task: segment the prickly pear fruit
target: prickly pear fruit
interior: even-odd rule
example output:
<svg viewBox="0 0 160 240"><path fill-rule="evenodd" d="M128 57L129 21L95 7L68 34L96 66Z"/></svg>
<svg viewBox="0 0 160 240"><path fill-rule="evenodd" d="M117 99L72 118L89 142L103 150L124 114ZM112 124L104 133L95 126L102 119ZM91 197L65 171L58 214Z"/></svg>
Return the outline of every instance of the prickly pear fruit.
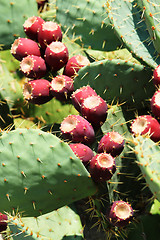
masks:
<svg viewBox="0 0 160 240"><path fill-rule="evenodd" d="M64 75L66 75L70 77L73 77L78 73L79 69L85 66L90 64L90 63L87 57L86 57L82 55L76 55L72 57L68 60L68 61L65 67L64 71Z"/></svg>
<svg viewBox="0 0 160 240"><path fill-rule="evenodd" d="M67 48L64 43L57 41L58 42L53 42L47 46L46 51L45 49L45 54L44 56L47 64L48 64L52 71L57 71L59 70L66 65L67 62L69 57L69 53Z"/></svg>
<svg viewBox="0 0 160 240"><path fill-rule="evenodd" d="M156 91L152 97L150 102L151 110L154 116L159 119L160 117L160 89Z"/></svg>
<svg viewBox="0 0 160 240"><path fill-rule="evenodd" d="M72 141L73 142L80 142L86 144L92 143L95 139L95 133L93 128L89 122L81 116L77 115L70 115L64 119L61 124L60 129L64 138Z"/></svg>
<svg viewBox="0 0 160 240"><path fill-rule="evenodd" d="M73 144L69 144L69 145L76 156L80 158L80 159L84 165L84 166L88 166L90 161L94 156L94 154L91 148L84 144L80 143L71 143Z"/></svg>
<svg viewBox="0 0 160 240"><path fill-rule="evenodd" d="M45 75L47 71L46 65L44 59L38 56L33 55L29 55L29 56L23 58L20 64L20 69L25 76L29 78L39 79L45 76Z"/></svg>
<svg viewBox="0 0 160 240"><path fill-rule="evenodd" d="M62 32L60 26L56 23L52 21L47 21L43 23L42 24L39 30L38 35L38 41L40 45L43 48L41 49L46 49L47 45L48 45L54 41L54 42L57 41L61 41L62 39Z"/></svg>
<svg viewBox="0 0 160 240"><path fill-rule="evenodd" d="M118 132L112 131L113 132L109 132L104 135L101 139L98 145L98 153L104 152L109 153L114 157L118 156L122 152L124 148L124 144L125 142L123 137Z"/></svg>
<svg viewBox="0 0 160 240"><path fill-rule="evenodd" d="M140 135L149 134L150 138L155 142L160 141L160 125L158 121L150 115L142 115L133 120L133 122L131 124L131 131L136 137L136 135Z"/></svg>
<svg viewBox="0 0 160 240"><path fill-rule="evenodd" d="M106 120L107 116L107 109L108 111L107 103L99 96L98 95L96 96L92 95L94 96L90 96L85 99L84 100L81 105L81 112L82 116L86 118L92 125L95 128L93 129L97 129L101 127Z"/></svg>
<svg viewBox="0 0 160 240"><path fill-rule="evenodd" d="M119 227L123 227L129 224L133 218L133 216L134 212L130 204L124 201L120 200L113 202L113 203L109 212L109 216L108 217L111 223L115 226Z"/></svg>
<svg viewBox="0 0 160 240"><path fill-rule="evenodd" d="M152 81L153 79L153 84L156 86L160 85L160 65L159 65L154 69L153 74L153 78Z"/></svg>
<svg viewBox="0 0 160 240"><path fill-rule="evenodd" d="M90 96L97 96L97 93L93 90L95 89L91 88L88 84L87 86L84 86L80 88L73 92L72 96L71 97L72 102L77 111L81 112L81 105L85 98L89 97Z"/></svg>
<svg viewBox="0 0 160 240"><path fill-rule="evenodd" d="M24 31L28 38L32 39L33 40L38 41L38 33L40 28L42 24L42 23L46 22L40 17L36 16L31 16L33 17L29 17L28 20L27 18L23 25Z"/></svg>
<svg viewBox="0 0 160 240"><path fill-rule="evenodd" d="M107 181L112 178L112 177L116 170L116 167L115 160L110 154L106 153L101 153L96 155L91 159L89 167L89 171L94 181L99 182L103 182Z"/></svg>
<svg viewBox="0 0 160 240"><path fill-rule="evenodd" d="M6 230L7 228L7 222L8 218L6 214L4 214L0 213L0 232L2 232Z"/></svg>
<svg viewBox="0 0 160 240"><path fill-rule="evenodd" d="M51 100L52 98L51 94L50 93L50 82L48 80L44 79L38 79L34 80L31 80L24 84L23 91L24 99L30 103L36 104L40 105L45 103Z"/></svg>
<svg viewBox="0 0 160 240"><path fill-rule="evenodd" d="M56 77L52 78L50 91L53 96L54 97L59 100L62 101L68 100L73 92L74 90L73 81L74 80L69 77L64 75L57 75Z"/></svg>
<svg viewBox="0 0 160 240"><path fill-rule="evenodd" d="M26 38L20 38L19 36L19 38L15 40L11 47L11 52L14 57L18 60L20 61L25 57L29 55L32 55L41 56L40 48L39 48L38 44L34 41L30 39Z"/></svg>

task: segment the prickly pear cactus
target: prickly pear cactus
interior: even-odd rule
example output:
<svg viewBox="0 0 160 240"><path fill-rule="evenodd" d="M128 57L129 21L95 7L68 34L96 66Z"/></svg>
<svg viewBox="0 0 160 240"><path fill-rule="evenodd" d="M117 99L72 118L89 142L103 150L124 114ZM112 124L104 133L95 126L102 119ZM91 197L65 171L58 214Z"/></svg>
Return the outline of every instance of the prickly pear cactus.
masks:
<svg viewBox="0 0 160 240"><path fill-rule="evenodd" d="M12 212L12 209L17 209L24 212L25 216L36 216L56 209L67 204L77 200L82 197L86 197L95 193L96 189L93 182L88 173L78 158L76 158L68 145L56 137L49 133L45 133L39 130L21 129L15 129L17 130L3 133L1 137L1 144L0 148L1 154L1 211Z"/></svg>
<svg viewBox="0 0 160 240"><path fill-rule="evenodd" d="M153 141L148 138L150 137L145 137L141 136L134 139L135 149L136 154L138 162L138 166L139 165L147 184L151 190L155 198L160 201L160 191L159 180L160 176L159 165L159 151L160 153L159 145L154 143Z"/></svg>
<svg viewBox="0 0 160 240"><path fill-rule="evenodd" d="M22 0L5 1L1 0L0 3L1 9L0 7L1 22L0 39L0 44L3 49L9 49L14 40L18 37L25 37L25 35L23 29L23 24L24 22L27 18L37 14L37 6L36 1L32 0L28 0L20 1Z"/></svg>
<svg viewBox="0 0 160 240"><path fill-rule="evenodd" d="M160 215L156 201L160 202L159 177L159 142L155 143L151 140L149 135L145 136L134 136L131 132L131 124L134 118L140 115L150 114L153 118L150 106L150 100L156 90L152 81L154 68L160 64L159 51L159 44L160 40L159 31L159 13L160 5L158 0L119 0L95 1L91 0L73 1L46 1L43 9L37 11L37 4L35 0L11 1L0 0L2 23L0 34L2 49L8 49L16 38L25 36L23 29L23 23L30 16L40 16L46 21L52 21L59 24L63 33L62 42L68 47L69 57L79 54L88 58L91 63L79 69L74 78L74 91L88 85L93 88L98 95L106 101L108 107L106 120L97 131L95 127L95 141L89 145L95 156L98 152L98 145L102 137L110 131L116 131L123 136L125 141L124 148L120 155L115 157L116 171L110 180L103 182L94 182L90 174L90 168L83 165L79 157L74 154L69 146L71 142L63 139L60 124L68 115L82 115L82 111L78 111L74 108L72 97L66 102L59 101L55 97L50 101L42 105L35 105L24 100L23 91L24 83L31 80L24 77L20 70L20 65L18 61L13 59L10 53L1 50L0 55L0 172L0 211L8 215L8 231L1 236L5 239L21 239L25 238L32 239L81 239L92 240L96 233L92 232L94 227L101 230L105 235L104 239L149 239L158 240L159 230L156 230ZM126 201L129 212L128 219L128 225L120 227L121 220L125 223L126 211L116 209L114 213L110 214L112 202L119 201ZM55 73L48 68L45 78L50 82L56 76L64 73L64 67ZM70 129L73 123L68 121L66 128ZM113 222L111 216L115 215L118 223ZM77 209L73 208L69 205L74 202ZM96 103L89 102L89 109ZM154 229L155 235L147 229ZM103 239L102 235L98 235L97 239ZM42 56L45 60L45 53L41 51ZM133 211L129 210L129 206L133 206ZM84 230L89 228L89 233Z"/></svg>
<svg viewBox="0 0 160 240"><path fill-rule="evenodd" d="M83 239L83 233L82 226L79 215L76 212L74 205L70 205L72 206L65 206L56 210L38 217L37 218L33 217L25 217L21 218L20 216L14 216L14 217L10 215L8 216L9 220L9 226L12 238L16 240L23 239L21 238L34 239L44 239L44 237L48 239L64 239L69 237L69 239L75 238L82 239Z"/></svg>

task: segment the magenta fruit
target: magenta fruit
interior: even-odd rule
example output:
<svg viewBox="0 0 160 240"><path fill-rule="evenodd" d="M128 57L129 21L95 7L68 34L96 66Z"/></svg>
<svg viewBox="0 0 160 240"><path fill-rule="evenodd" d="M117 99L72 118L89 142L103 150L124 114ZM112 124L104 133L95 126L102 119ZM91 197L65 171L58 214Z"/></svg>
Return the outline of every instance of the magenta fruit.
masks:
<svg viewBox="0 0 160 240"><path fill-rule="evenodd" d="M24 84L23 93L25 100L29 102L29 103L38 104L38 105L43 104L49 101L53 98L50 94L50 82L48 80L42 79L37 79L35 80L31 80Z"/></svg>
<svg viewBox="0 0 160 240"><path fill-rule="evenodd" d="M20 64L20 69L25 76L29 78L32 78L37 79L41 78L45 76L47 70L46 65L44 59L38 56L30 55L28 56L23 58Z"/></svg>
<svg viewBox="0 0 160 240"><path fill-rule="evenodd" d="M97 93L88 85L86 86L84 86L78 89L74 92L73 93L71 97L72 102L76 110L80 112L81 114L81 105L84 100L85 99L90 96L97 96Z"/></svg>
<svg viewBox="0 0 160 240"><path fill-rule="evenodd" d="M155 117L159 119L160 117L160 90L158 90L154 93L153 97L152 97L150 102L151 110Z"/></svg>
<svg viewBox="0 0 160 240"><path fill-rule="evenodd" d="M19 38L17 39L16 39L12 45L11 50L12 55L18 60L20 61L25 57L29 55L32 55L41 56L40 48L39 48L38 44L34 41L30 39L26 38Z"/></svg>
<svg viewBox="0 0 160 240"><path fill-rule="evenodd" d="M7 222L8 218L7 215L0 213L0 232L2 232L6 230L7 228L7 224L8 226Z"/></svg>
<svg viewBox="0 0 160 240"><path fill-rule="evenodd" d="M153 80L152 78L153 82L153 83L155 86L159 86L160 84L160 65L159 65L154 69L153 74Z"/></svg>
<svg viewBox="0 0 160 240"><path fill-rule="evenodd" d="M88 144L92 143L95 139L95 133L93 128L89 122L85 119L82 117L78 115L70 115L64 119L61 124L60 129L64 138L72 141L73 142L77 143L77 142L81 143Z"/></svg>
<svg viewBox="0 0 160 240"><path fill-rule="evenodd" d="M51 82L51 86L50 91L53 96L54 97L59 100L62 101L68 100L73 92L74 90L73 81L74 80L69 77L64 75L57 75L57 76L53 78Z"/></svg>
<svg viewBox="0 0 160 240"><path fill-rule="evenodd" d="M115 160L110 154L106 153L101 153L96 155L91 159L89 167L89 171L94 181L99 182L103 182L107 181L112 178L112 177L116 170L116 167Z"/></svg>
<svg viewBox="0 0 160 240"><path fill-rule="evenodd" d="M42 24L42 23L46 22L40 17L36 16L31 16L33 17L30 17L25 21L23 25L24 31L28 38L32 39L33 40L38 41L38 33L40 28Z"/></svg>
<svg viewBox="0 0 160 240"><path fill-rule="evenodd" d="M82 116L86 118L92 125L95 129L97 129L101 127L106 120L107 116L107 112L108 108L106 102L99 96L92 95L84 99L81 105L81 112Z"/></svg>
<svg viewBox="0 0 160 240"><path fill-rule="evenodd" d="M53 42L49 45L47 47L45 51L45 59L47 64L48 64L52 71L57 71L61 69L61 68L65 66L68 60L69 55L67 47L61 42L60 42L56 41L58 42Z"/></svg>
<svg viewBox="0 0 160 240"><path fill-rule="evenodd" d="M76 55L72 57L68 60L68 61L65 67L64 71L64 75L66 75L70 77L73 77L78 73L79 69L85 66L90 64L90 63L87 57L86 57L82 55Z"/></svg>
<svg viewBox="0 0 160 240"><path fill-rule="evenodd" d="M150 115L144 115L136 118L131 124L131 131L136 137L136 135L140 135L149 134L150 138L155 142L160 141L160 125L158 121Z"/></svg>
<svg viewBox="0 0 160 240"><path fill-rule="evenodd" d="M80 143L73 143L69 145L76 156L80 158L80 159L84 165L85 166L87 167L88 166L90 161L94 156L94 154L91 148L90 148L84 144Z"/></svg>
<svg viewBox="0 0 160 240"><path fill-rule="evenodd" d="M110 210L109 214L107 214L110 222L115 226L119 227L123 227L129 224L133 218L134 212L130 204L124 201L120 200L113 202L113 203Z"/></svg>
<svg viewBox="0 0 160 240"><path fill-rule="evenodd" d="M47 49L45 48L51 43L57 41L61 41L62 39L62 32L60 26L56 23L52 21L47 21L43 23L42 24L40 30L39 28L38 37L38 41L40 45L43 49Z"/></svg>
<svg viewBox="0 0 160 240"><path fill-rule="evenodd" d="M124 142L125 142L123 137L117 132L111 131L113 132L109 132L104 135L101 139L98 145L98 153L104 152L109 153L114 157L118 156L123 151L124 147Z"/></svg>

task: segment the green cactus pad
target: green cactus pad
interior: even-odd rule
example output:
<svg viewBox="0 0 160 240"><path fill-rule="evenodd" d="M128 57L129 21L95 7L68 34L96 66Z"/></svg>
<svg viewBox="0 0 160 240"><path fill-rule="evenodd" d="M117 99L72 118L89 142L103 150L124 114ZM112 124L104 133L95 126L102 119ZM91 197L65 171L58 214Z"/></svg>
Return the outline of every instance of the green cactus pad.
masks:
<svg viewBox="0 0 160 240"><path fill-rule="evenodd" d="M149 187L153 194L155 198L159 201L160 201L160 160L159 162L160 154L160 148L158 144L153 142L149 137L145 136L139 136L136 138L134 138L135 147L135 151L138 163L139 166L146 181L147 186Z"/></svg>
<svg viewBox="0 0 160 240"><path fill-rule="evenodd" d="M137 6L137 1L131 0L107 0L109 16L112 25L120 39L122 40L124 44L128 49L137 59L154 68L158 65L160 64L160 58L155 50L152 40L147 29L147 27L143 19L142 20L143 13Z"/></svg>
<svg viewBox="0 0 160 240"><path fill-rule="evenodd" d="M109 103L111 103L113 100L121 102L125 102L129 105L134 106L137 108L141 108L147 105L146 100L154 94L155 88L153 85L152 81L150 81L152 77L152 73L151 69L144 68L144 65L135 64L131 62L128 62L124 60L113 59L111 60L104 60L91 63L90 65L83 68L78 72L78 76L75 79L74 84L75 90L81 87L89 84L99 95Z"/></svg>
<svg viewBox="0 0 160 240"><path fill-rule="evenodd" d="M69 114L73 114L73 115L78 113L72 104L64 104L61 102L55 99L53 99L47 103L42 105L26 104L27 106L24 110L22 114L25 117L23 118L27 118L29 117L33 119L35 121L33 122L38 122L43 126L47 124L61 123L63 119L69 115Z"/></svg>
<svg viewBox="0 0 160 240"><path fill-rule="evenodd" d="M160 43L159 45L160 39L160 28L159 24L160 14L160 4L159 0L151 0L153 1L145 0L138 0L138 7L139 5L143 14L142 17L143 18L145 22L149 33L151 38L151 41L153 41L154 46L158 54L160 54Z"/></svg>
<svg viewBox="0 0 160 240"><path fill-rule="evenodd" d="M11 235L14 240L20 240L23 238L28 240L37 239L37 240L41 239L59 240L64 239L65 236L81 239L83 239L83 231L79 215L76 212L73 208L68 206L64 206L64 207L43 215L36 218L32 217L23 217L25 218L15 217L9 216L9 227L11 231Z"/></svg>
<svg viewBox="0 0 160 240"><path fill-rule="evenodd" d="M106 7L105 1L101 0L97 1L93 0L86 1L86 0L77 1L79 0L56 0L56 21L60 23L62 28L64 32L67 32L67 34L71 39L75 39L81 46L88 48L88 47L94 49L105 51L115 50L122 45L120 41L115 34L113 29L106 14Z"/></svg>
<svg viewBox="0 0 160 240"><path fill-rule="evenodd" d="M136 208L138 203L139 205L142 200L141 197L145 195L145 191L142 190L144 186L142 182L143 181L137 180L138 177L141 172L139 168L135 162L135 155L130 149L130 141L132 137L128 129L127 123L124 116L122 109L122 107L117 105L113 105L108 111L108 114L106 122L102 125L102 132L105 134L111 131L115 131L122 135L124 137L125 143L124 149L120 155L114 160L116 160L117 170L110 181L108 181L108 187L109 191L110 199L111 202L117 200L122 199L126 201L132 202L133 207Z"/></svg>
<svg viewBox="0 0 160 240"><path fill-rule="evenodd" d="M11 107L15 104L20 102L24 100L23 99L22 89L19 83L18 82L9 71L4 63L0 63L0 94L7 103L8 103L9 107Z"/></svg>
<svg viewBox="0 0 160 240"><path fill-rule="evenodd" d="M96 193L96 188L89 174L79 159L73 153L69 146L58 138L49 133L46 133L40 130L32 129L17 129L12 131L3 133L0 139L0 193L1 197L0 202L0 211L12 212L13 209L23 212L23 216L37 216L41 214L49 212L80 199Z"/></svg>
<svg viewBox="0 0 160 240"><path fill-rule="evenodd" d="M23 30L23 24L25 20L29 17L36 15L37 15L37 4L35 0L18 0L8 1L0 0L0 14L1 18L0 23L1 21L0 36L0 45L2 45L3 49L9 49L16 38L20 37L24 37L26 36Z"/></svg>

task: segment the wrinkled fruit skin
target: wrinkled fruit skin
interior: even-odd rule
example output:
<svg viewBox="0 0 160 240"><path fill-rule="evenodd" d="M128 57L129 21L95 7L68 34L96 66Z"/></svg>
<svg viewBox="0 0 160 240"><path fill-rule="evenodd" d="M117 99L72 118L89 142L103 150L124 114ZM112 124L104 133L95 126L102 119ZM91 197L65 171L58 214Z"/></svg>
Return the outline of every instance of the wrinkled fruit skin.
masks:
<svg viewBox="0 0 160 240"><path fill-rule="evenodd" d="M0 213L0 232L2 232L6 230L7 228L7 222L8 218L7 215Z"/></svg>
<svg viewBox="0 0 160 240"><path fill-rule="evenodd" d="M150 115L144 115L137 117L131 124L131 130L132 134L136 136L137 135L142 135L149 134L151 141L152 139L155 143L156 142L160 141L160 125L158 121ZM137 125L143 126L141 128L137 127ZM140 125L140 123L142 120L143 122Z"/></svg>
<svg viewBox="0 0 160 240"><path fill-rule="evenodd" d="M51 94L50 93L50 82L48 80L42 79L35 79L37 80L32 80L24 84L23 93L25 100L29 102L29 103L36 104L40 105L45 103L51 100L52 98Z"/></svg>
<svg viewBox="0 0 160 240"><path fill-rule="evenodd" d="M96 155L91 159L89 167L89 171L93 180L96 182L103 182L107 181L111 179L116 170L116 168L115 159L109 154L105 153L101 153Z"/></svg>
<svg viewBox="0 0 160 240"><path fill-rule="evenodd" d="M50 90L52 96L61 101L65 101L69 99L70 99L70 97L74 90L73 81L74 80L69 77L64 75L57 75L57 76L53 78L50 85L51 85Z"/></svg>
<svg viewBox="0 0 160 240"><path fill-rule="evenodd" d="M81 105L82 103L87 97L95 95L93 96L97 96L97 94L94 89L93 89L88 85L86 86L84 86L80 88L73 92L72 96L71 97L72 103L77 111L81 113Z"/></svg>
<svg viewBox="0 0 160 240"><path fill-rule="evenodd" d="M110 222L115 226L120 227L124 227L130 223L133 217L134 212L130 204L121 200L119 201L114 201L112 205L109 214L107 214Z"/></svg>
<svg viewBox="0 0 160 240"><path fill-rule="evenodd" d="M114 132L109 132L104 135L101 139L98 145L98 153L104 152L109 153L114 157L118 156L122 152L124 148L124 144L125 142L123 137L117 132L112 131Z"/></svg>
<svg viewBox="0 0 160 240"><path fill-rule="evenodd" d="M93 128L89 122L85 119L82 117L78 115L70 115L64 119L61 124L60 129L64 138L72 141L73 142L78 143L76 142L87 144L94 142L95 138L95 133Z"/></svg>
<svg viewBox="0 0 160 240"><path fill-rule="evenodd" d="M76 156L80 158L80 159L84 165L84 166L88 166L90 162L90 161L94 156L94 154L91 148L90 149L87 145L79 143L73 143L68 145L70 146L70 147Z"/></svg>
<svg viewBox="0 0 160 240"><path fill-rule="evenodd" d="M23 58L29 55L32 55L41 56L40 48L39 48L38 44L34 41L30 39L26 38L19 38L17 39L16 39L12 45L11 50L12 55L19 61L22 61Z"/></svg>

